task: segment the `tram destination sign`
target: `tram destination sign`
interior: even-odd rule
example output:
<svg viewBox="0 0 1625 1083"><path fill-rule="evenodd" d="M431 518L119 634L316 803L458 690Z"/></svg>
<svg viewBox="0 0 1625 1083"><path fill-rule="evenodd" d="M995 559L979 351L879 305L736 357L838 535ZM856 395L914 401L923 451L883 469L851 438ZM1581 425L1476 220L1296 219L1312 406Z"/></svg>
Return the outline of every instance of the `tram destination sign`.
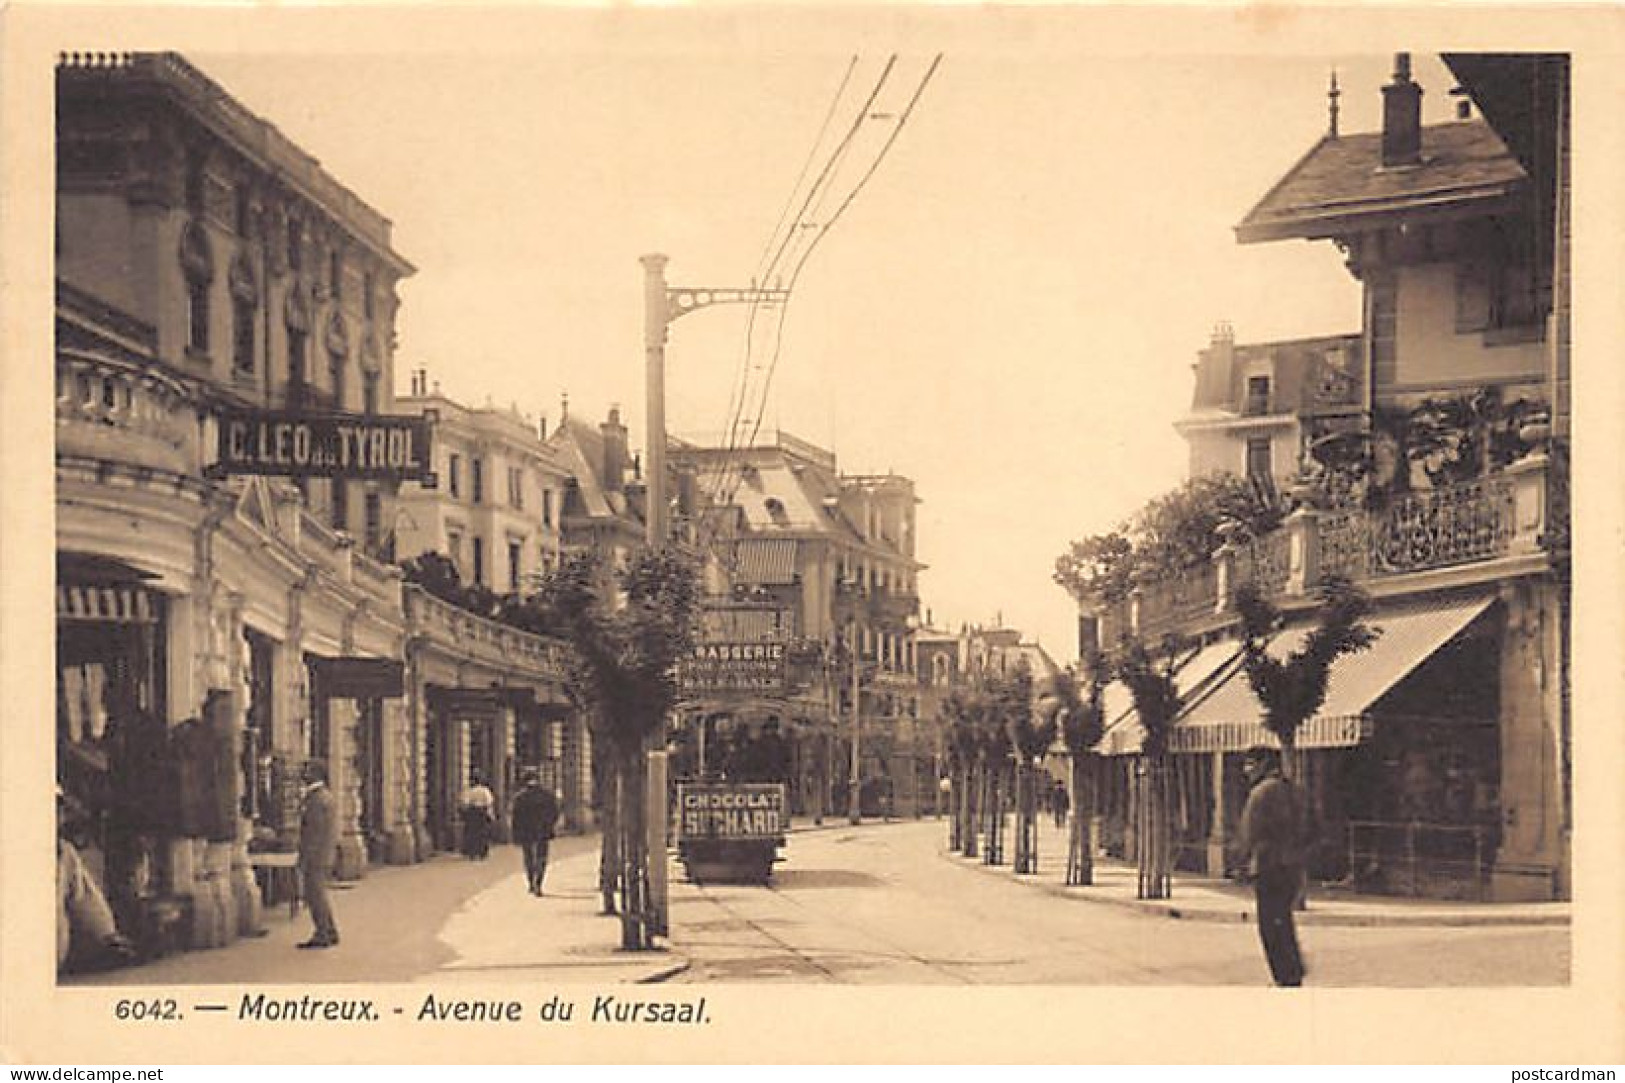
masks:
<svg viewBox="0 0 1625 1083"><path fill-rule="evenodd" d="M217 461L210 466L213 473L327 477L384 480L416 480L433 483L430 437L433 425L429 418L331 413L303 413L227 408L218 415Z"/></svg>
<svg viewBox="0 0 1625 1083"><path fill-rule="evenodd" d="M784 690L787 680L785 645L781 642L702 642L696 645L688 658L679 663L679 687L685 695L702 695L723 692L778 692Z"/></svg>

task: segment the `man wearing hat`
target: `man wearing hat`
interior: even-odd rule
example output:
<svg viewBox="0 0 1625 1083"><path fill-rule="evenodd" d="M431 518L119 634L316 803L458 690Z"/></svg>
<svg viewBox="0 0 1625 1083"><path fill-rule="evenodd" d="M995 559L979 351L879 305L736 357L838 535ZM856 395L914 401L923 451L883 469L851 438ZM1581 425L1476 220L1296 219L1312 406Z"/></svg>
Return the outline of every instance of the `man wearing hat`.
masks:
<svg viewBox="0 0 1625 1083"><path fill-rule="evenodd" d="M511 827L513 839L522 849L530 894L543 895L542 884L548 859L549 845L559 813L558 801L554 793L542 785L539 772L534 768L527 768L522 775L522 788L514 798L511 814Z"/></svg>
<svg viewBox="0 0 1625 1083"><path fill-rule="evenodd" d="M1259 744L1246 753L1243 770L1252 787L1241 816L1240 832L1255 887L1259 933L1274 982L1280 986L1301 986L1305 973L1294 926L1293 908L1303 871L1303 805L1298 789L1282 776L1279 750Z"/></svg>
<svg viewBox="0 0 1625 1083"><path fill-rule="evenodd" d="M67 838L67 825L73 811L63 789L58 785L56 793L58 831L57 846L57 968L61 972L71 960L97 964L128 961L134 953L130 944L118 931L113 913L96 881L89 872L77 849Z"/></svg>
<svg viewBox="0 0 1625 1083"><path fill-rule="evenodd" d="M327 763L319 758L306 761L303 771L304 789L301 802L298 866L305 898L314 926L313 936L297 946L303 949L325 949L339 944L339 937L328 894L328 885L337 849L337 822L335 800L328 783Z"/></svg>

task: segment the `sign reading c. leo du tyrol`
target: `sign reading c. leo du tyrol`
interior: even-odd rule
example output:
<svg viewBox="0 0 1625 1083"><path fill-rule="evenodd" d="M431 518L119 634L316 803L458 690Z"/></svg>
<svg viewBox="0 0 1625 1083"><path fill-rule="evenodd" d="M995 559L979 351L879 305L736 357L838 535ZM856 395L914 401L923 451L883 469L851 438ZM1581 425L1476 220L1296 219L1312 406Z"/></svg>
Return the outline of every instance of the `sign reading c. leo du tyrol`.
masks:
<svg viewBox="0 0 1625 1083"><path fill-rule="evenodd" d="M422 417L264 411L250 408L226 408L218 414L217 461L209 467L214 473L333 477L387 480L433 481L430 448L432 420Z"/></svg>
<svg viewBox="0 0 1625 1083"><path fill-rule="evenodd" d="M679 683L684 693L699 694L718 692L762 692L783 690L787 681L785 647L782 642L703 642L695 645L689 657L680 662L678 673Z"/></svg>

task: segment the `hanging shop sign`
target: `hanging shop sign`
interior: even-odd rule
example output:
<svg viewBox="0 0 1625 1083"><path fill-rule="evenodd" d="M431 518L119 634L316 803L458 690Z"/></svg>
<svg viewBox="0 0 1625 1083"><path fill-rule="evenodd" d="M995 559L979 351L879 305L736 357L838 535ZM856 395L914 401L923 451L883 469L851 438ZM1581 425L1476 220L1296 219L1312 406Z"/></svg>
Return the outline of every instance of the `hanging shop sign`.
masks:
<svg viewBox="0 0 1625 1083"><path fill-rule="evenodd" d="M785 690L787 679L785 644L781 642L703 642L695 646L690 656L679 665L679 686L684 695L702 695L721 692L772 692Z"/></svg>
<svg viewBox="0 0 1625 1083"><path fill-rule="evenodd" d="M433 482L430 444L433 423L427 418L332 413L317 414L228 408L219 413L217 459L210 470L217 474L245 474L329 477Z"/></svg>

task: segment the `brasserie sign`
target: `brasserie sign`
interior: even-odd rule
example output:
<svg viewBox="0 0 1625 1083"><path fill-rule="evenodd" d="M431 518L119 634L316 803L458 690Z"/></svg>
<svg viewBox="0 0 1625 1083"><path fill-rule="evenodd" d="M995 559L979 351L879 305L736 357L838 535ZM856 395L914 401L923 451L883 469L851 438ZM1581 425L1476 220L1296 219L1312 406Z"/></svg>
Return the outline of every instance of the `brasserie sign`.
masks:
<svg viewBox="0 0 1625 1083"><path fill-rule="evenodd" d="M231 408L218 416L218 460L211 466L215 473L330 477L384 480L432 480L431 423L427 418L330 413L314 414Z"/></svg>
<svg viewBox="0 0 1625 1083"><path fill-rule="evenodd" d="M785 645L781 642L703 642L696 645L691 655L679 665L679 684L686 694L703 694L719 692L782 692L786 683L786 666Z"/></svg>

